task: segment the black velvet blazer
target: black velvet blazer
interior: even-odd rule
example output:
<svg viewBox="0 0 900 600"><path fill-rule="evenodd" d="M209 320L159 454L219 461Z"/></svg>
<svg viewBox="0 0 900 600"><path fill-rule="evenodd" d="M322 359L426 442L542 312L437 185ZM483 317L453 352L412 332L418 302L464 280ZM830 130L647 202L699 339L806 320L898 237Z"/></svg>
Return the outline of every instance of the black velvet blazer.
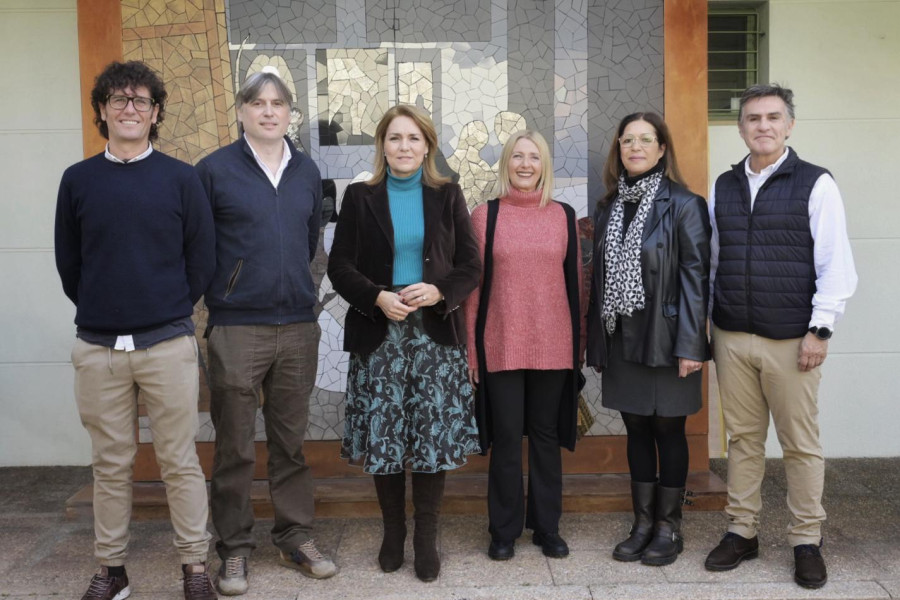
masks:
<svg viewBox="0 0 900 600"><path fill-rule="evenodd" d="M327 272L334 289L352 306L346 315L343 350L364 355L373 352L386 336L388 320L375 303L379 292L392 287L394 236L385 182L374 186L361 182L348 186L342 202L328 264ZM477 286L481 272L480 252L472 231L469 213L462 191L458 185L449 183L438 189L423 186L424 232L423 265L423 281L438 287L445 300L433 306L422 308L423 324L427 334L437 343L451 345L466 343L466 327L460 305Z"/></svg>

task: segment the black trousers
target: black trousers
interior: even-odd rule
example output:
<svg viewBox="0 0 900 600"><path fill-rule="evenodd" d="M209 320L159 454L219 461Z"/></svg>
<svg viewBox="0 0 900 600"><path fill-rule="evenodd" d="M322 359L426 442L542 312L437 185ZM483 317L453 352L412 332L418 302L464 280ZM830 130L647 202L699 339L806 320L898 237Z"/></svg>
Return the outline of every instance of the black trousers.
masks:
<svg viewBox="0 0 900 600"><path fill-rule="evenodd" d="M557 426L560 400L567 370L513 370L485 374L483 383L487 388L492 419L492 445L490 459L488 497L489 530L493 540L512 541L521 536L524 521L526 527L540 533L557 533L562 509L562 468ZM523 432L528 434L528 461L529 469L527 519L523 486L522 453L521 449Z"/></svg>

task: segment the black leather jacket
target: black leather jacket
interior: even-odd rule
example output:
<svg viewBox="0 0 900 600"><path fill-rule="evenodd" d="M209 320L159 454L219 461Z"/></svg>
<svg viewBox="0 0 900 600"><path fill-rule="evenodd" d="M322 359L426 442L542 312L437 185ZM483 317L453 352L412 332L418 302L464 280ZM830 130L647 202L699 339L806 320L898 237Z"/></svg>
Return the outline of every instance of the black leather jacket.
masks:
<svg viewBox="0 0 900 600"><path fill-rule="evenodd" d="M706 327L709 287L710 249L710 225L707 205L704 199L679 184L663 178L644 226L641 254L641 266L646 302L644 309L621 319L625 359L651 367L677 367L679 357L702 361L710 359ZM605 242L612 203L597 212L594 230L593 263L594 267L588 313L587 364L601 369L607 362L608 337L601 319L606 271L604 256Z"/></svg>

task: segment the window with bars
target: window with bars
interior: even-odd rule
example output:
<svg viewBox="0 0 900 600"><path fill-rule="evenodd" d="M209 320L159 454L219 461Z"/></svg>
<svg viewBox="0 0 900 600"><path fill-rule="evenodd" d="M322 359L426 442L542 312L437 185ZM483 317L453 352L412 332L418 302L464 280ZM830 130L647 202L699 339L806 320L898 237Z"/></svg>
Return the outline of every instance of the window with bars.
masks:
<svg viewBox="0 0 900 600"><path fill-rule="evenodd" d="M738 8L733 5L722 6L710 3L708 14L708 107L710 116L730 117L738 112L738 100L743 90L761 81L761 44L763 37L761 11L758 7L747 6Z"/></svg>

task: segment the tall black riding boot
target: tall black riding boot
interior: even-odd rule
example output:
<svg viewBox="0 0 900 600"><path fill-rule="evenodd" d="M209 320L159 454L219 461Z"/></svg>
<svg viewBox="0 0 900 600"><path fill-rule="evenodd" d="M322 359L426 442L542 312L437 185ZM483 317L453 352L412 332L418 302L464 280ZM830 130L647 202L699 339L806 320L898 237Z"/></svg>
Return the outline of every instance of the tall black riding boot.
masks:
<svg viewBox="0 0 900 600"><path fill-rule="evenodd" d="M416 574L419 579L426 582L434 581L438 577L440 570L440 557L437 547L438 522L444 490L445 478L445 471L440 471L436 473L421 473L413 472L412 477L415 528L413 540L415 554L414 565Z"/></svg>
<svg viewBox="0 0 900 600"><path fill-rule="evenodd" d="M650 543L653 536L655 495L657 484L653 482L643 482L631 481L631 488L634 517L634 522L628 538L617 545L613 552L613 556L616 560L630 562L640 560L645 549Z"/></svg>
<svg viewBox="0 0 900 600"><path fill-rule="evenodd" d="M405 491L406 473L403 471L397 474L381 475L374 475L375 488L382 514L384 531L383 540L378 557L379 564L382 570L387 573L395 571L402 566L404 559L404 546L407 533L406 524L406 496Z"/></svg>
<svg viewBox="0 0 900 600"><path fill-rule="evenodd" d="M641 558L643 564L655 566L661 566L671 564L677 559L677 555L683 550L683 539L681 533L684 488L670 488L659 485L657 491L653 539L644 551Z"/></svg>

